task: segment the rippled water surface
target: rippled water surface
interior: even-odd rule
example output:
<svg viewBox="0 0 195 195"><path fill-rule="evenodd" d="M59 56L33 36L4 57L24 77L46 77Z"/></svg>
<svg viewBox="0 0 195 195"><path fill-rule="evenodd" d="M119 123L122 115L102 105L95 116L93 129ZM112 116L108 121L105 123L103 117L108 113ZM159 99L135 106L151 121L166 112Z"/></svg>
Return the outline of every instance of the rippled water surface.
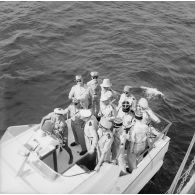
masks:
<svg viewBox="0 0 195 195"><path fill-rule="evenodd" d="M147 96L149 102L154 111L174 122L168 134L171 139L169 150L165 158L164 165L149 184L141 191L145 193L164 193L170 185L187 149L195 129L195 2L189 2L0 2L0 120L1 136L8 126L26 124L39 123L40 119L54 108L60 106L65 107L70 103L67 98L70 89L74 82L74 75L78 73L83 75L87 82L89 78L89 71L94 70L99 71L102 76L110 78L115 90L121 91L124 85L128 84L134 87L135 97L146 96L143 86L157 89L165 95ZM194 148L189 161L189 163L195 153Z"/></svg>

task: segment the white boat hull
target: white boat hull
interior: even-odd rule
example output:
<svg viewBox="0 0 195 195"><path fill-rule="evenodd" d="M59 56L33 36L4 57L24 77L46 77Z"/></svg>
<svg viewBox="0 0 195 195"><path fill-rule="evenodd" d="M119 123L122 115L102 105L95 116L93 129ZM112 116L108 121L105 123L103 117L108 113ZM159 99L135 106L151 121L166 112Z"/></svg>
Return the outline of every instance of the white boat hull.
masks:
<svg viewBox="0 0 195 195"><path fill-rule="evenodd" d="M18 149L16 148L25 143L27 139L33 132L37 127L35 126L30 128L29 126L20 126L11 128L20 134L16 136L8 133L1 140L1 153L0 162L1 172L0 170L1 187L0 189L1 193L92 193L134 193L138 193L143 187L156 173L159 170L163 163L164 156L168 149L170 138L165 135L165 139L160 138L155 144L155 146L143 159L138 165L137 169L136 169L130 174L123 176L119 177L120 170L118 166L112 164L104 163L99 173L93 172L80 175L73 177L67 177L59 176L55 181L50 181L46 178L36 172L30 167L27 164L26 169L29 170L24 176L20 177L17 176L17 169L19 168L22 161L22 157L17 154ZM80 167L75 164L72 168L65 173L70 175L83 171ZM17 140L16 144L13 143Z"/></svg>

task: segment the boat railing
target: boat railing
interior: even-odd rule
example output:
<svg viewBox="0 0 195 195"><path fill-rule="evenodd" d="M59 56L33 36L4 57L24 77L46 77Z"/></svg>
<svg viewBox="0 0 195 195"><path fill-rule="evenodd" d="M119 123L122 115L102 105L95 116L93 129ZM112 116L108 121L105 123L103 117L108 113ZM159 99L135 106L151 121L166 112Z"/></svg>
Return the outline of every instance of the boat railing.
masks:
<svg viewBox="0 0 195 195"><path fill-rule="evenodd" d="M155 113L160 119L165 121L167 124L161 132L163 135L164 133L163 138L164 140L168 132L170 127L172 124L172 122L171 122L167 119L160 115L156 113Z"/></svg>

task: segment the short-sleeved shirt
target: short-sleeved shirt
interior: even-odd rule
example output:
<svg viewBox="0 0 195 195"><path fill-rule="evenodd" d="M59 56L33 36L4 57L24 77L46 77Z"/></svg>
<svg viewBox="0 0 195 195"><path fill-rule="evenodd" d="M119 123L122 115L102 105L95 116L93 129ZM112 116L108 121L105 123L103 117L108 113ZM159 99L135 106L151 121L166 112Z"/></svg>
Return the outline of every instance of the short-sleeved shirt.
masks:
<svg viewBox="0 0 195 195"><path fill-rule="evenodd" d="M123 123L123 125L124 123L126 127L127 126L131 125L132 119L133 119L133 115L129 113L121 112L119 112L117 116L118 117L122 119Z"/></svg>
<svg viewBox="0 0 195 195"><path fill-rule="evenodd" d="M115 117L116 115L116 111L113 105L109 105L111 104L107 105L101 104L100 106L100 110L103 116L104 117L109 119L111 117Z"/></svg>
<svg viewBox="0 0 195 195"><path fill-rule="evenodd" d="M147 138L147 134L149 130L149 127L141 121L136 120L134 123L133 128L132 126L131 132L130 139L132 142L139 143L145 142Z"/></svg>
<svg viewBox="0 0 195 195"><path fill-rule="evenodd" d="M71 99L73 97L77 99L78 100L80 100L80 102L82 106L82 107L87 109L89 104L89 90L87 86L87 85L84 84L83 86L75 85L71 88L71 90L69 94L69 98Z"/></svg>
<svg viewBox="0 0 195 195"><path fill-rule="evenodd" d="M66 121L65 122L64 118L61 120L56 120L55 113L51 112L53 113L51 113L47 116L51 117L51 121L53 124L53 131L51 133L58 139L62 141L63 141L67 140L68 134L68 129Z"/></svg>

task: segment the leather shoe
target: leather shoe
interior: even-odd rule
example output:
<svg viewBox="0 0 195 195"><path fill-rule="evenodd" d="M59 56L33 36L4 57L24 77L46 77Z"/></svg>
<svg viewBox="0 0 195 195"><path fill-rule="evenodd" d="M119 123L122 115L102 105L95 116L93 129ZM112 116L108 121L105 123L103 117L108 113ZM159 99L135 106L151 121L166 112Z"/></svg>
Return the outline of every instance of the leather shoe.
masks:
<svg viewBox="0 0 195 195"><path fill-rule="evenodd" d="M73 142L69 145L73 147L74 146L79 145L75 142Z"/></svg>
<svg viewBox="0 0 195 195"><path fill-rule="evenodd" d="M88 151L86 149L85 151L81 151L79 154L82 156L83 155Z"/></svg>

